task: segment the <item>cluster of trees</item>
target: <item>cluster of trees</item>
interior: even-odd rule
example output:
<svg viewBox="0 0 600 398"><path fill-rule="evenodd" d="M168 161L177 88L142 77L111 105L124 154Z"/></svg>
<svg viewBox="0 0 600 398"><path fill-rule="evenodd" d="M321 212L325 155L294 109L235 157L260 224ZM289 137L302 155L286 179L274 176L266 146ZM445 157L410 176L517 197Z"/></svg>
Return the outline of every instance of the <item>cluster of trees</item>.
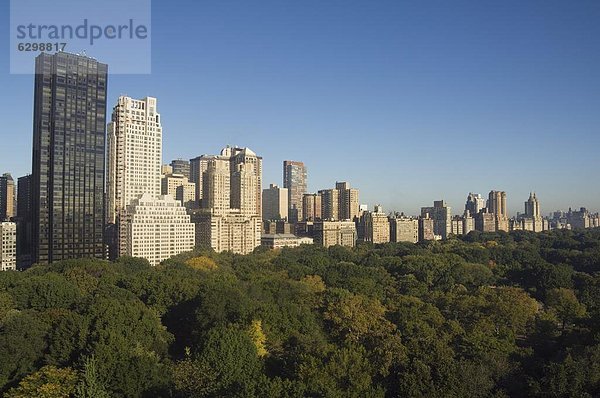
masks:
<svg viewBox="0 0 600 398"><path fill-rule="evenodd" d="M95 260L76 260L34 267L24 272L0 272L0 394L9 397L309 397L443 397L600 396L600 229L574 232L471 234L465 237L418 245L408 244L362 245L355 248L305 246L277 251L261 250L247 256L201 251L183 254L153 268L143 259L123 258L114 263Z"/></svg>

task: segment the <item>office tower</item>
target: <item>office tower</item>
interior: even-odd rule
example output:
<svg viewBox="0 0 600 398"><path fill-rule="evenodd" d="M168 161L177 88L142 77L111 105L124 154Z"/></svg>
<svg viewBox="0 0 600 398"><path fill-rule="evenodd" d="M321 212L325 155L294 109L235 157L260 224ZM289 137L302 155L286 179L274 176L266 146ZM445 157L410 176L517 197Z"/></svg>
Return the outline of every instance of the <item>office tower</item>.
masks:
<svg viewBox="0 0 600 398"><path fill-rule="evenodd" d="M59 52L53 55L42 53L35 58L35 73L32 174L32 226L33 258L36 263L49 263L64 259L90 257L105 258L105 249L103 241L104 219L104 198L107 65L88 57Z"/></svg>
<svg viewBox="0 0 600 398"><path fill-rule="evenodd" d="M16 223L12 222L4 221L0 223L0 271L16 270L16 239Z"/></svg>
<svg viewBox="0 0 600 398"><path fill-rule="evenodd" d="M352 221L318 221L314 223L314 243L325 247L329 247L334 245L338 245L350 247L354 247L356 243L357 237L356 224Z"/></svg>
<svg viewBox="0 0 600 398"><path fill-rule="evenodd" d="M306 192L307 188L307 171L303 162L287 160L283 162L283 187L288 189L288 204L290 209L295 210L290 213L290 222L296 222L301 221L304 217L302 212L303 196ZM294 218L292 219L292 214Z"/></svg>
<svg viewBox="0 0 600 398"><path fill-rule="evenodd" d="M127 208L121 226L125 233L124 252L128 255L147 259L153 267L162 261L180 253L193 250L195 242L195 227L185 209L180 202L168 195L163 195L156 197L146 193L131 201Z"/></svg>
<svg viewBox="0 0 600 398"><path fill-rule="evenodd" d="M262 204L262 158L258 156L248 148L235 148L227 147L222 150L220 155L207 157L206 171L202 175L202 208L192 214L192 219L196 225L196 241L198 246L210 246L216 251L231 251L235 253L248 254L260 245Z"/></svg>
<svg viewBox="0 0 600 398"><path fill-rule="evenodd" d="M11 220L16 214L15 210L16 210L15 184L13 179L10 173L4 173L0 178L0 221Z"/></svg>
<svg viewBox="0 0 600 398"><path fill-rule="evenodd" d="M311 221L320 220L322 217L321 209L322 211L322 198L320 193L315 194L307 194L303 195L303 203L302 207L303 221Z"/></svg>
<svg viewBox="0 0 600 398"><path fill-rule="evenodd" d="M419 221L418 219L401 215L402 216L391 218L390 221L390 242L404 242L417 243L419 239Z"/></svg>
<svg viewBox="0 0 600 398"><path fill-rule="evenodd" d="M434 220L430 217L428 213L425 215L420 217L418 221L419 223L419 242L427 241L436 240L436 235L434 231ZM440 237L440 235L437 236Z"/></svg>
<svg viewBox="0 0 600 398"><path fill-rule="evenodd" d="M496 226L496 230L500 231L504 231L508 232L508 222L507 199L506 192L502 191L496 191L492 190L489 194L487 204L488 212L495 215Z"/></svg>
<svg viewBox="0 0 600 398"><path fill-rule="evenodd" d="M425 207L421 208L421 216L424 217L428 214L431 219L433 219L434 225L434 234L439 236L443 239L447 239L448 236L451 232L452 227L451 224L452 217L451 214L451 208L446 205L445 201L442 200L438 201L434 201L434 207Z"/></svg>
<svg viewBox="0 0 600 398"><path fill-rule="evenodd" d="M188 160L180 159L176 159L171 161L170 165L172 169L171 173L169 174L181 174L185 176L186 178L190 179L190 161Z"/></svg>
<svg viewBox="0 0 600 398"><path fill-rule="evenodd" d="M187 177L182 174L171 174L167 175L162 175L161 180L161 195L169 195L177 200L188 209L196 206L196 188L194 182L189 182Z"/></svg>
<svg viewBox="0 0 600 398"><path fill-rule="evenodd" d="M366 211L361 215L359 225L363 232L358 234L362 236L362 240L365 242L370 242L376 244L390 242L390 223L387 215L383 212L383 208L379 205L376 205L373 212Z"/></svg>
<svg viewBox="0 0 600 398"><path fill-rule="evenodd" d="M156 98L149 97L139 100L121 95L113 109L111 120L108 125L108 163L107 186L107 206L108 210L107 223L116 223L131 201L146 193L156 197L161 194L160 180L161 172L162 142L162 130L160 116L157 109L157 102Z"/></svg>
<svg viewBox="0 0 600 398"><path fill-rule="evenodd" d="M31 218L32 214L31 181L31 175L27 175L19 178L17 184L17 213L15 219L17 226L17 265L20 270L28 267L32 264L31 253L32 255L32 229Z"/></svg>
<svg viewBox="0 0 600 398"><path fill-rule="evenodd" d="M339 191L335 189L328 189L326 190L322 190L317 193L321 196L321 203L322 207L321 210L322 220L339 220Z"/></svg>
<svg viewBox="0 0 600 398"><path fill-rule="evenodd" d="M486 207L486 202L484 198L480 194L476 193L469 193L465 206L465 210L468 210L471 216L473 216L479 212Z"/></svg>
<svg viewBox="0 0 600 398"><path fill-rule="evenodd" d="M281 188L274 184L270 184L269 188L263 190L262 201L263 201L262 212L263 220L288 220L288 188Z"/></svg>

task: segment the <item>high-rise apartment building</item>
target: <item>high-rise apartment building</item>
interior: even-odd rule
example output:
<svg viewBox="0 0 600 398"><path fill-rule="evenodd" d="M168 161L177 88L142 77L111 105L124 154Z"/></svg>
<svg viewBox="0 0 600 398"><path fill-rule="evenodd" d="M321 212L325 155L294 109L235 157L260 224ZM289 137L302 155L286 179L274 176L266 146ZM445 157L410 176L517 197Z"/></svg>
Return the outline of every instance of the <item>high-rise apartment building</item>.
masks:
<svg viewBox="0 0 600 398"><path fill-rule="evenodd" d="M360 216L359 192L358 189L350 188L349 183L345 182L336 182L336 189L339 193L338 197L339 203L338 207L339 213L338 219L343 220L354 220Z"/></svg>
<svg viewBox="0 0 600 398"><path fill-rule="evenodd" d="M189 182L187 177L182 174L170 174L161 176L161 195L170 195L181 203L187 208L191 208L196 206L196 188L194 182Z"/></svg>
<svg viewBox="0 0 600 398"><path fill-rule="evenodd" d="M201 246L209 246L218 251L229 251L245 254L249 253L260 244L262 213L262 158L258 156L248 148L237 148L225 147L219 156L206 157L206 166L201 165L200 159L196 162L192 159L192 169L206 167L201 178L203 186L202 193L202 208L193 214L193 219L196 224L197 244Z"/></svg>
<svg viewBox="0 0 600 398"><path fill-rule="evenodd" d="M262 212L263 220L288 220L288 189L279 187L275 184L270 184L269 188L263 190L262 201L263 201Z"/></svg>
<svg viewBox="0 0 600 398"><path fill-rule="evenodd" d="M390 221L390 242L404 242L417 243L419 240L419 221L418 219L401 215L402 216L391 218Z"/></svg>
<svg viewBox="0 0 600 398"><path fill-rule="evenodd" d="M190 162L189 160L181 159L176 159L171 161L170 165L172 169L171 174L180 174L185 176L186 178L190 179Z"/></svg>
<svg viewBox="0 0 600 398"><path fill-rule="evenodd" d="M296 222L301 221L304 217L303 212L303 196L307 190L307 171L303 162L287 160L283 162L283 187L288 189L288 204L291 211L289 213L291 222Z"/></svg>
<svg viewBox="0 0 600 398"><path fill-rule="evenodd" d="M0 178L0 221L7 221L12 219L16 214L16 196L15 183L10 173L4 173Z"/></svg>
<svg viewBox="0 0 600 398"><path fill-rule="evenodd" d="M314 243L326 247L337 245L352 247L356 246L357 235L356 226L353 221L318 221L313 224L314 232Z"/></svg>
<svg viewBox="0 0 600 398"><path fill-rule="evenodd" d="M469 193L465 206L465 210L469 211L470 215L473 216L479 212L486 207L486 202L484 198L480 194L476 193Z"/></svg>
<svg viewBox="0 0 600 398"><path fill-rule="evenodd" d="M214 155L203 155L197 157L190 160L190 176L189 180L195 184L196 188L196 199L198 208L207 208L203 203L202 205L203 193L203 175L207 170L209 159L218 157Z"/></svg>
<svg viewBox="0 0 600 398"><path fill-rule="evenodd" d="M482 232L495 232L497 224L496 221L496 215L493 213L487 212L487 208L486 210L479 212L474 218L475 226L475 230Z"/></svg>
<svg viewBox="0 0 600 398"><path fill-rule="evenodd" d="M434 201L434 207L425 207L421 208L421 216L424 217L429 214L429 218L433 219L434 227L434 235L437 235L441 237L441 239L447 239L452 230L452 226L451 221L452 220L451 209L446 203L445 201L442 200L438 201Z"/></svg>
<svg viewBox="0 0 600 398"><path fill-rule="evenodd" d="M508 215L507 204L507 197L506 192L502 191L498 191L492 190L489 194L487 204L487 208L489 213L493 213L495 217L496 227L496 231L509 231Z"/></svg>
<svg viewBox="0 0 600 398"><path fill-rule="evenodd" d="M108 163L107 186L107 223L116 223L131 201L146 193L155 198L161 194L162 127L156 98L149 97L139 100L124 96L120 96L117 103L113 109L111 120L108 125Z"/></svg>
<svg viewBox="0 0 600 398"><path fill-rule="evenodd" d="M360 216L359 191L358 189L351 188L348 182L336 182L336 188L319 191L322 206L321 210L322 220L349 220L353 221Z"/></svg>
<svg viewBox="0 0 600 398"><path fill-rule="evenodd" d="M90 257L105 258L103 238L105 211L104 203L107 65L85 56L59 52L53 55L42 53L36 57L35 70L32 176L32 240L34 262L48 263L64 259Z"/></svg>
<svg viewBox="0 0 600 398"><path fill-rule="evenodd" d="M436 240L436 235L434 231L435 229L435 225L434 220L430 217L429 213L427 213L418 219L419 231L419 242L427 241Z"/></svg>
<svg viewBox="0 0 600 398"><path fill-rule="evenodd" d="M304 194L303 199L302 212L304 221L314 221L322 219L322 198L320 193L315 194Z"/></svg>
<svg viewBox="0 0 600 398"><path fill-rule="evenodd" d="M530 193L529 199L525 202L524 206L525 208L525 215L526 217L535 219L537 218L541 218L541 214L540 205L539 201L535 193Z"/></svg>
<svg viewBox="0 0 600 398"><path fill-rule="evenodd" d="M16 270L16 239L17 241L16 232L16 222L0 221L0 271Z"/></svg>
<svg viewBox="0 0 600 398"><path fill-rule="evenodd" d="M366 211L361 215L359 224L361 231L358 235L362 235L365 242L370 242L376 244L390 242L390 223L387 215L383 212L383 208L379 205L376 205L373 212Z"/></svg>
<svg viewBox="0 0 600 398"><path fill-rule="evenodd" d="M321 210L322 220L339 220L339 191L335 189L319 190L318 194L321 198L321 203L322 207Z"/></svg>
<svg viewBox="0 0 600 398"><path fill-rule="evenodd" d="M168 195L155 197L146 193L131 201L128 206L120 227L124 232L125 239L124 244L124 253L131 256L145 258L154 266L162 261L180 253L193 250L195 243L195 227L185 209L180 202Z"/></svg>

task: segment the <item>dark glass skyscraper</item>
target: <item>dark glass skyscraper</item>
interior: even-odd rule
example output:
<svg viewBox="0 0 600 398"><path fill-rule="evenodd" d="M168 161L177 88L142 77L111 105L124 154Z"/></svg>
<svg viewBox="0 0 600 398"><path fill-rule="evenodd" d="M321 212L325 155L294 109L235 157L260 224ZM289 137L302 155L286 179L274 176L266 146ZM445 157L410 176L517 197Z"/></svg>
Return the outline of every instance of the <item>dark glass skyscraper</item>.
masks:
<svg viewBox="0 0 600 398"><path fill-rule="evenodd" d="M306 192L307 186L307 172L304 164L301 162L286 160L283 163L283 186L288 189L288 202L289 210L288 215L290 222L297 222L303 220L302 208L303 200L303 196Z"/></svg>
<svg viewBox="0 0 600 398"><path fill-rule="evenodd" d="M48 263L64 259L87 257L105 258L103 240L106 115L107 66L89 57L60 52L53 55L43 53L36 57L35 72L32 180L32 235L33 261L40 263Z"/></svg>

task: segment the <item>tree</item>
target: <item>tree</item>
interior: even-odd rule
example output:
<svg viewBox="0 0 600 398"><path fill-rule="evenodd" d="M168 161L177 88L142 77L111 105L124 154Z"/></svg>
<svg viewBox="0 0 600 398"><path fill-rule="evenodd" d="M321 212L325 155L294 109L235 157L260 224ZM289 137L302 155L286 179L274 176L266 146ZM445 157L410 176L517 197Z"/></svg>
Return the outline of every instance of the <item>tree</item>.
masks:
<svg viewBox="0 0 600 398"><path fill-rule="evenodd" d="M68 398L74 393L78 377L76 372L70 368L59 368L52 366L45 366L38 371L27 376L21 381L18 386L8 391L5 398L29 398L33 397L40 398Z"/></svg>
<svg viewBox="0 0 600 398"><path fill-rule="evenodd" d="M586 315L586 309L584 305L580 303L572 290L563 288L549 290L546 299L546 303L550 309L552 309L556 313L562 324L562 328L563 330L576 319Z"/></svg>
<svg viewBox="0 0 600 398"><path fill-rule="evenodd" d="M93 355L85 358L84 363L83 371L80 377L80 380L75 389L75 398L111 398L105 387L97 371L97 364Z"/></svg>

